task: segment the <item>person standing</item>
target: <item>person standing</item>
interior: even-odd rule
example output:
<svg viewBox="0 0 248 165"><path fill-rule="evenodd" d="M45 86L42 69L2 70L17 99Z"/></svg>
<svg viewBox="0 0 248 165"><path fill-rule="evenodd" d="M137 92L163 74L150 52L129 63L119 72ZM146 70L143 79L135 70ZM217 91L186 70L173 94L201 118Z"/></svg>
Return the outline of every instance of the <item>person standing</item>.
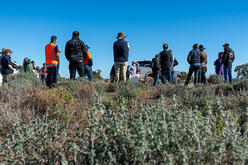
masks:
<svg viewBox="0 0 248 165"><path fill-rule="evenodd" d="M224 78L226 83L228 83L228 79L230 84L232 83L232 64L235 59L235 54L233 50L231 49L229 44L227 43L226 43L223 45L224 49L223 59L222 63L224 64Z"/></svg>
<svg viewBox="0 0 248 165"><path fill-rule="evenodd" d="M72 35L72 39L66 42L65 53L66 58L69 62L70 79L71 79L75 80L76 76L76 71L78 72L79 76L80 77L84 77L84 60L85 60L87 55L87 51L86 46L84 42L80 40L79 35L80 35L78 31L74 31Z"/></svg>
<svg viewBox="0 0 248 165"><path fill-rule="evenodd" d="M46 55L46 59L47 75L47 79L46 84L49 88L53 88L56 83L56 70L59 58L59 50L57 44L56 46L57 41L57 37L56 36L52 36L51 38L51 42L47 45L46 45L45 49Z"/></svg>
<svg viewBox="0 0 248 165"><path fill-rule="evenodd" d="M169 52L168 48L168 44L163 44L163 51L159 53L160 57L160 63L162 75L162 80L163 84L166 84L168 79L169 82L171 78L171 66L173 61L173 57L171 53Z"/></svg>
<svg viewBox="0 0 248 165"><path fill-rule="evenodd" d="M90 47L87 45L86 44L87 54L86 58L84 62L85 70L85 75L87 75L87 76L89 80L89 81L93 81L93 77L92 68L93 62L92 57L89 51L88 51Z"/></svg>
<svg viewBox="0 0 248 165"><path fill-rule="evenodd" d="M187 59L187 60L190 65L190 66L186 82L185 81L185 86L189 86L188 85L191 79L193 72L194 74L194 78L195 76L194 83L195 85L198 81L198 76L201 65L201 62L203 62L204 58L202 54L198 49L198 44L194 44L193 46L193 50L190 51L188 56Z"/></svg>
<svg viewBox="0 0 248 165"><path fill-rule="evenodd" d="M2 57L0 63L2 67L1 73L3 78L2 83L3 84L8 82L8 80L7 80L9 75L14 73L14 68L13 68L11 59L12 51L10 49L6 49L4 52Z"/></svg>
<svg viewBox="0 0 248 165"><path fill-rule="evenodd" d="M218 76L219 76L220 80L220 82L223 82L224 68L224 64L222 63L223 59L223 56L224 52L220 52L218 55L218 59L214 62L215 67L215 71Z"/></svg>
<svg viewBox="0 0 248 165"><path fill-rule="evenodd" d="M45 63L44 63L42 68L40 69L41 81L42 83L47 81L47 71L48 73L47 68Z"/></svg>
<svg viewBox="0 0 248 165"><path fill-rule="evenodd" d="M175 81L175 66L179 65L178 64L178 62L172 52L172 50L169 50L169 51L172 55L173 60L171 61L173 61L171 65L171 78L170 81L172 85Z"/></svg>
<svg viewBox="0 0 248 165"><path fill-rule="evenodd" d="M156 57L152 59L152 71L154 79L153 87L154 86L158 86L159 84L160 69L159 56L157 53L155 56Z"/></svg>
<svg viewBox="0 0 248 165"><path fill-rule="evenodd" d="M200 44L199 49L202 54L204 58L204 59L201 63L201 68L199 72L198 83L201 83L206 84L206 75L207 69L208 57L207 53L205 53L204 49L206 49L202 44L201 46Z"/></svg>
<svg viewBox="0 0 248 165"><path fill-rule="evenodd" d="M124 81L125 83L126 79L126 75L128 63L128 60L130 47L127 41L123 40L128 36L123 33L124 32L119 32L117 37L117 41L114 43L113 48L114 54L115 72L115 81L117 82Z"/></svg>

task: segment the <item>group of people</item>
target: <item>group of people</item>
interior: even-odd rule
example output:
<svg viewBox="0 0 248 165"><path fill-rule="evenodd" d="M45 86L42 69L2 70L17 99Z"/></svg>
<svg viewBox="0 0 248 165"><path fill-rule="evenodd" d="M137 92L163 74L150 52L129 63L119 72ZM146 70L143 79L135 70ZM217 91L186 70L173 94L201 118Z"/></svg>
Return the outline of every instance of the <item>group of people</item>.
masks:
<svg viewBox="0 0 248 165"><path fill-rule="evenodd" d="M175 77L175 72L174 68L179 64L172 52L173 51L168 49L168 44L163 44L163 51L155 55L155 58L152 59L152 68L154 80L154 86L159 85L159 80L161 76L162 83L166 84L167 82L174 83ZM187 60L190 66L186 82L185 83L186 87L189 83L194 72L194 84L199 83L206 84L206 74L207 70L208 56L203 45L194 44L192 49L188 55ZM128 42L124 39L128 36L121 32L117 35L117 40L114 44L114 66L112 69L111 73L115 72L115 82L123 81L127 81L126 74L130 73L127 71L129 52L130 48ZM219 53L219 57L214 64L216 68L216 74L220 77L220 81L223 82L223 76L226 83L232 83L232 64L235 58L234 51L230 47L228 43L223 44L224 52ZM133 63L132 66L136 65L138 64Z"/></svg>
<svg viewBox="0 0 248 165"><path fill-rule="evenodd" d="M80 77L88 77L89 81L93 81L92 68L93 63L91 55L89 52L89 48L84 42L80 40L78 31L74 31L72 35L72 39L67 42L65 48L65 56L69 63L70 80L71 79L75 80L76 76L77 71ZM132 65L128 66L128 61L130 48L129 43L124 39L128 36L121 31L117 36L117 41L113 44L114 62L111 72L111 77L113 82L125 81L128 79L133 79L139 82L139 64L133 60ZM46 85L51 88L57 83L57 78L59 70L60 60L60 52L57 44L57 37L52 35L50 43L46 45L45 50L46 61L41 69L39 67L35 67L35 62L27 58L25 58L23 63L24 71L27 72L34 70L39 71L42 82L46 82ZM172 50L168 50L168 44L163 44L163 50L152 59L152 68L154 80L154 86L159 85L159 79L161 76L162 83L166 84L167 82L174 83L175 68L178 64L178 62L174 56ZM188 85L194 72L194 84L198 83L202 83L206 84L206 74L207 70L208 56L205 52L205 49L203 45L194 44L192 49L189 53L187 59L190 66L187 78L185 85ZM221 82L224 79L226 83L232 83L232 64L235 58L234 52L228 43L223 45L224 49L224 52L220 52L218 58L214 64L216 67L216 73L220 78ZM3 83L7 83L7 77L9 74L13 74L14 70L11 60L12 51L9 49L3 49L0 62L1 66L1 73L4 79Z"/></svg>
<svg viewBox="0 0 248 165"><path fill-rule="evenodd" d="M75 80L76 76L77 71L80 77L88 77L89 81L93 81L93 75L92 68L93 62L92 57L89 51L89 46L79 39L79 32L74 31L72 35L72 39L67 42L65 48L65 56L69 63L70 78ZM50 43L46 45L45 50L45 55L46 59L44 64L42 68L38 67L39 66L35 67L35 62L30 60L28 57L24 58L23 65L24 72L35 72L42 82L45 82L47 86L51 88L54 87L57 82L58 75L59 71L60 61L60 52L57 44L57 37L52 35ZM11 60L11 55L13 52L9 49L3 49L1 53L0 66L1 75L3 76L3 83L7 83L7 77L15 72L13 64Z"/></svg>

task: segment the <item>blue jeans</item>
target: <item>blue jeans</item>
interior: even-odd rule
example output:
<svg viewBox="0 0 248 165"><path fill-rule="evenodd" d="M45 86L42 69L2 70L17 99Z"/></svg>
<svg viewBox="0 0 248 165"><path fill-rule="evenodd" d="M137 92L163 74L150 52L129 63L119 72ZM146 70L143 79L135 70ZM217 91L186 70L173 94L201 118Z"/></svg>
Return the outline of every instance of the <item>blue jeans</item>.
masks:
<svg viewBox="0 0 248 165"><path fill-rule="evenodd" d="M199 72L198 76L199 74L198 79L198 83L202 83L206 84L206 74L207 68L206 67L202 67L199 71Z"/></svg>
<svg viewBox="0 0 248 165"><path fill-rule="evenodd" d="M54 87L55 83L56 84L57 68L55 67L49 67L47 68L48 72L46 85L51 88Z"/></svg>
<svg viewBox="0 0 248 165"><path fill-rule="evenodd" d="M161 69L162 73L162 80L163 84L166 84L167 80L170 81L171 73L171 68L163 68Z"/></svg>
<svg viewBox="0 0 248 165"><path fill-rule="evenodd" d="M228 83L228 79L230 84L231 82L232 84L232 68L230 68L226 66L224 66L224 78L226 83Z"/></svg>
<svg viewBox="0 0 248 165"><path fill-rule="evenodd" d="M154 76L155 77L153 86L158 86L159 84L159 78L160 74L159 73L155 73Z"/></svg>
<svg viewBox="0 0 248 165"><path fill-rule="evenodd" d="M172 85L173 84L175 79L175 72L173 71L171 71L171 76L170 79L171 77L170 81Z"/></svg>
<svg viewBox="0 0 248 165"><path fill-rule="evenodd" d="M93 81L92 67L88 65L85 65L85 77L87 74L87 76L89 80L89 81Z"/></svg>
<svg viewBox="0 0 248 165"><path fill-rule="evenodd" d="M56 76L55 81L57 84L57 79L59 71L59 65L61 64L58 64L56 68Z"/></svg>

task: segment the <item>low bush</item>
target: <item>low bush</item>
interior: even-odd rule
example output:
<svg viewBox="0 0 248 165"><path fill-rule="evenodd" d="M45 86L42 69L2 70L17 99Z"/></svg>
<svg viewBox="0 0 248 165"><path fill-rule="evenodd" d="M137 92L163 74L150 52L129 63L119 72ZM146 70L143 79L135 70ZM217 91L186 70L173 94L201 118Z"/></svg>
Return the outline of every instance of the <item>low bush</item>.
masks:
<svg viewBox="0 0 248 165"><path fill-rule="evenodd" d="M146 96L147 89L145 85L142 83L136 83L131 81L127 81L127 82L120 83L119 86L118 91L118 95L125 98L132 99L136 98L136 99L141 96L141 95ZM145 97L141 98L144 99L144 98Z"/></svg>
<svg viewBox="0 0 248 165"><path fill-rule="evenodd" d="M216 75L210 75L208 79L208 83L215 84L220 84L221 82L220 81L220 77L219 76L215 74Z"/></svg>
<svg viewBox="0 0 248 165"><path fill-rule="evenodd" d="M228 111L221 111L217 114L210 114L205 116L196 108L185 111L177 107L167 109L161 104L150 106L143 105L139 112L129 110L124 103L120 103L121 106L106 108L100 104L93 107L88 113L87 128L82 130L80 127L73 131L65 127L61 127L57 121L46 118L42 120L37 118L30 124L21 125L17 122L12 129L12 131L2 142L0 146L0 162L8 164L124 164L223 164L245 164L248 153L248 141L247 132L241 133L237 116ZM211 112L215 110L213 108L222 109L221 105L217 104L215 107L209 107Z"/></svg>
<svg viewBox="0 0 248 165"><path fill-rule="evenodd" d="M232 85L234 90L236 91L247 90L248 90L248 80L244 79L240 79L234 82L233 83Z"/></svg>
<svg viewBox="0 0 248 165"><path fill-rule="evenodd" d="M221 84L217 86L216 85L215 93L216 95L221 96L226 96L230 95L234 93L234 89L233 89L232 85L224 83L222 84Z"/></svg>

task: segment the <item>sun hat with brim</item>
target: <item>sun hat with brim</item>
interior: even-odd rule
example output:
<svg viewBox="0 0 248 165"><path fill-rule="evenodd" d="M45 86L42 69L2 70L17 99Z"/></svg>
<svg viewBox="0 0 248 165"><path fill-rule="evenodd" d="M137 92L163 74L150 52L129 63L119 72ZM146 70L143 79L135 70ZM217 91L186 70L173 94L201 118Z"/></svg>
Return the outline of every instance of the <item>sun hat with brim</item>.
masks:
<svg viewBox="0 0 248 165"><path fill-rule="evenodd" d="M5 52L6 53L11 52L9 53L13 53L13 51L9 49L6 49Z"/></svg>
<svg viewBox="0 0 248 165"><path fill-rule="evenodd" d="M128 36L122 32L119 32L117 38L118 39L124 39Z"/></svg>
<svg viewBox="0 0 248 165"><path fill-rule="evenodd" d="M0 52L0 54L2 54L8 49L6 48L2 48L2 52Z"/></svg>
<svg viewBox="0 0 248 165"><path fill-rule="evenodd" d="M205 46L201 45L200 44L199 49L207 49L203 47Z"/></svg>

